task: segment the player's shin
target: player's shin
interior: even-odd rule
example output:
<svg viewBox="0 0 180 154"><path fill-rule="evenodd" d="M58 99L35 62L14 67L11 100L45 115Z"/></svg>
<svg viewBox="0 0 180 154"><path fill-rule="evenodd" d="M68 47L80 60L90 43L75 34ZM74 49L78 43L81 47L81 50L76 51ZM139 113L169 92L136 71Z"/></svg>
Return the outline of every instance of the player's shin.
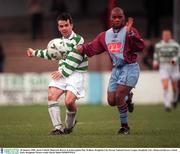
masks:
<svg viewBox="0 0 180 154"><path fill-rule="evenodd" d="M74 127L76 118L76 110L74 111L69 111L67 108L66 112L65 123L67 129L72 129Z"/></svg>
<svg viewBox="0 0 180 154"><path fill-rule="evenodd" d="M123 105L118 106L117 105L120 116L121 127L128 127L128 118L127 105L126 103L121 104Z"/></svg>
<svg viewBox="0 0 180 154"><path fill-rule="evenodd" d="M164 89L163 92L163 97L164 105L165 109L170 109L171 108L171 104L169 96L169 92L168 89Z"/></svg>
<svg viewBox="0 0 180 154"><path fill-rule="evenodd" d="M63 128L62 129L62 124L60 114L60 109L59 105L57 101L48 101L48 109L51 120L54 128L57 129L62 130Z"/></svg>

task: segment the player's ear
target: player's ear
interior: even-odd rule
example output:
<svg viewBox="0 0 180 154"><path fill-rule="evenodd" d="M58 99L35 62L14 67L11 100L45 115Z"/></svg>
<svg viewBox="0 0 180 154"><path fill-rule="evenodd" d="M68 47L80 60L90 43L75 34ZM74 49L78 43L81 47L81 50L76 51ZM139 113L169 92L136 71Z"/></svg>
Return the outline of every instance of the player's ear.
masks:
<svg viewBox="0 0 180 154"><path fill-rule="evenodd" d="M72 23L71 26L73 30L74 25Z"/></svg>

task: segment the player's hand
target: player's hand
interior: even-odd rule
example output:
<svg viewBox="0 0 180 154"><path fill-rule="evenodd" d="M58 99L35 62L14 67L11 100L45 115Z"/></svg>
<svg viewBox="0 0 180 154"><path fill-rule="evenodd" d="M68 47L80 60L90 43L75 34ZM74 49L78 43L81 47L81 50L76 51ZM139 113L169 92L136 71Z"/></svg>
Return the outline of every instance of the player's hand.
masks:
<svg viewBox="0 0 180 154"><path fill-rule="evenodd" d="M82 45L77 45L76 47L76 51L79 53L83 53L83 50Z"/></svg>
<svg viewBox="0 0 180 154"><path fill-rule="evenodd" d="M176 58L172 58L171 60L171 64L174 65L178 64L177 63L177 62Z"/></svg>
<svg viewBox="0 0 180 154"><path fill-rule="evenodd" d="M63 77L60 71L55 71L51 73L51 77L55 80L58 80Z"/></svg>
<svg viewBox="0 0 180 154"><path fill-rule="evenodd" d="M26 52L27 52L27 56L30 57L34 56L32 55L33 51L33 49L32 48L28 48Z"/></svg>
<svg viewBox="0 0 180 154"><path fill-rule="evenodd" d="M153 68L154 70L158 70L159 66L160 65L156 62L153 62Z"/></svg>
<svg viewBox="0 0 180 154"><path fill-rule="evenodd" d="M131 17L129 17L127 22L126 25L126 30L129 32L131 29L134 22L134 19Z"/></svg>

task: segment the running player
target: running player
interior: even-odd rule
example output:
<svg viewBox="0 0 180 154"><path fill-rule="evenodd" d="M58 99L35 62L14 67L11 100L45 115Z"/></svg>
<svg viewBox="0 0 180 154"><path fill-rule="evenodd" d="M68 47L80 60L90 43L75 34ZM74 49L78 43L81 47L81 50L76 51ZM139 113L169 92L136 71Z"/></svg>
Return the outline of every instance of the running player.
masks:
<svg viewBox="0 0 180 154"><path fill-rule="evenodd" d="M154 69L158 69L159 66L159 72L160 72L163 89L164 106L166 111L171 111L171 106L173 105L174 109L176 107L178 99L179 87L178 89L179 71L179 63L178 58L180 54L180 47L178 43L174 40L172 39L172 35L170 30L163 30L162 33L162 40L155 45L155 50L154 54L153 67ZM172 101L169 97L169 81L171 81L173 92L173 98Z"/></svg>

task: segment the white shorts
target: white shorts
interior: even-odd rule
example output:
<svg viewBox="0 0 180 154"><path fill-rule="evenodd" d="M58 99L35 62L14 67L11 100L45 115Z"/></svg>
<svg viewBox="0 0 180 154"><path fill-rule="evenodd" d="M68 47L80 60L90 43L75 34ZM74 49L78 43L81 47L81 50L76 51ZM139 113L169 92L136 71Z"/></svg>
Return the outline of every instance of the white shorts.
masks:
<svg viewBox="0 0 180 154"><path fill-rule="evenodd" d="M49 87L54 87L64 90L73 92L76 97L79 98L84 97L85 95L84 81L85 73L74 72L74 73L70 75L70 76L66 78L62 78L59 80L51 80L50 85L49 83Z"/></svg>
<svg viewBox="0 0 180 154"><path fill-rule="evenodd" d="M162 79L169 79L169 78L173 80L178 80L180 77L179 68L179 64L175 65L169 64L163 63L165 64L160 64L160 70L159 68L160 74Z"/></svg>

